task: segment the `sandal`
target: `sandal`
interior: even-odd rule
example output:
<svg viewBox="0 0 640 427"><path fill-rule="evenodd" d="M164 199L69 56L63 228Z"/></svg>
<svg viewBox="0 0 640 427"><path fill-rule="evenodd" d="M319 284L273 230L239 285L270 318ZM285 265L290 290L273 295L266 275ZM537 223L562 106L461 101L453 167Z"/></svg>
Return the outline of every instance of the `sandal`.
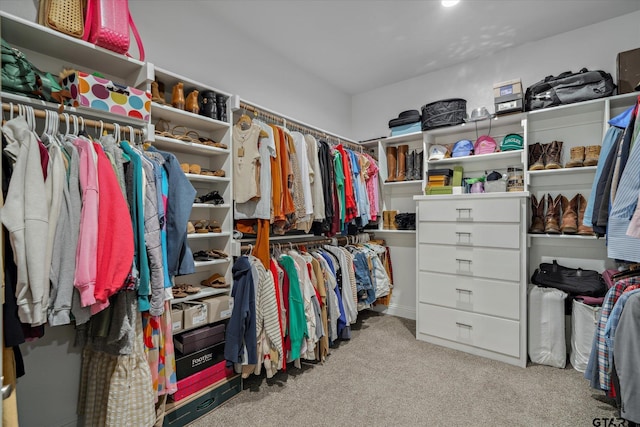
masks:
<svg viewBox="0 0 640 427"><path fill-rule="evenodd" d="M192 234L196 232L195 227L191 221L190 220L187 224L187 234Z"/></svg>
<svg viewBox="0 0 640 427"><path fill-rule="evenodd" d="M208 169L202 168L200 173L201 175L210 176L215 176L215 172Z"/></svg>
<svg viewBox="0 0 640 427"><path fill-rule="evenodd" d="M213 259L208 255L206 251L198 251L193 254L193 256L195 261L212 261Z"/></svg>
<svg viewBox="0 0 640 427"><path fill-rule="evenodd" d="M189 167L189 173L194 174L201 174L201 166L197 164L191 164Z"/></svg>
<svg viewBox="0 0 640 427"><path fill-rule="evenodd" d="M180 284L175 286L174 288L179 290L188 294L196 294L200 292L201 289L202 288L185 283L184 284Z"/></svg>
<svg viewBox="0 0 640 427"><path fill-rule="evenodd" d="M190 167L189 163L181 163L180 166L182 170L185 174L188 173L189 173Z"/></svg>
<svg viewBox="0 0 640 427"><path fill-rule="evenodd" d="M215 205L219 205L224 204L224 200L217 190L215 190L202 196L200 196L200 201L201 199L203 203L211 203Z"/></svg>
<svg viewBox="0 0 640 427"><path fill-rule="evenodd" d="M228 258L228 254L220 250L214 249L209 249L209 250L205 252L211 257L215 259L224 259Z"/></svg>
<svg viewBox="0 0 640 427"><path fill-rule="evenodd" d="M229 286L226 282L226 280L224 276L218 273L214 273L209 277L201 282L201 285L216 288L225 288Z"/></svg>
<svg viewBox="0 0 640 427"><path fill-rule="evenodd" d="M227 145L219 142L213 141L212 139L204 137L199 137L198 140L200 143L205 145L223 149L227 149L228 147Z"/></svg>
<svg viewBox="0 0 640 427"><path fill-rule="evenodd" d="M188 296L188 294L179 288L174 288L176 287L172 288L172 293L174 298L184 298Z"/></svg>
<svg viewBox="0 0 640 427"><path fill-rule="evenodd" d="M213 172L213 176L220 177L225 177L226 174L224 170L220 169Z"/></svg>
<svg viewBox="0 0 640 427"><path fill-rule="evenodd" d="M173 138L183 142L192 143L198 143L199 134L196 131L187 129L184 125L177 125L171 129L172 137ZM195 138L191 136L193 134Z"/></svg>
<svg viewBox="0 0 640 427"><path fill-rule="evenodd" d="M209 232L216 233L221 233L222 231L222 229L220 225L217 221L213 220L209 225L207 228Z"/></svg>
<svg viewBox="0 0 640 427"><path fill-rule="evenodd" d="M157 123L155 125L155 134L161 136L169 138L175 138L173 134L170 131L170 122L164 119L159 119Z"/></svg>
<svg viewBox="0 0 640 427"><path fill-rule="evenodd" d="M207 220L199 220L194 224L195 232L198 233L208 233L209 231L208 226L209 228L209 221Z"/></svg>

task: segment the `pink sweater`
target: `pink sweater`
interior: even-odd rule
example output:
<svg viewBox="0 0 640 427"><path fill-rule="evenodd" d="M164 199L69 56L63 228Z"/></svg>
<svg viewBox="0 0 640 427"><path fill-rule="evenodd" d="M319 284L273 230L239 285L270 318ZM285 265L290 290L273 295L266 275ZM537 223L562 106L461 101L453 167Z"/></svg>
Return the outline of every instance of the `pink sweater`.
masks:
<svg viewBox="0 0 640 427"><path fill-rule="evenodd" d="M72 142L77 147L80 158L79 177L82 196L82 206L79 235L76 256L76 264L74 286L79 290L82 306L89 306L95 303L94 291L96 279L97 260L98 223L99 197L98 180L93 148L90 141L84 138L78 138Z"/></svg>

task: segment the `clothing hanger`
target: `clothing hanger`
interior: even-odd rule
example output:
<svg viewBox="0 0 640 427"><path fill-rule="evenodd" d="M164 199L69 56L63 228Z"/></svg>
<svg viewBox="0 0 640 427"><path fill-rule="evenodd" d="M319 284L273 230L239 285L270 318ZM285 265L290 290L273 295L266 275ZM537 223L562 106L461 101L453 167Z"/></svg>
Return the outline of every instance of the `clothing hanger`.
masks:
<svg viewBox="0 0 640 427"><path fill-rule="evenodd" d="M246 110L243 109L243 113L240 117L236 123L240 128L242 130L246 130L250 129L252 125L252 121L251 117L246 114Z"/></svg>
<svg viewBox="0 0 640 427"><path fill-rule="evenodd" d="M612 279L616 281L622 279L631 277L635 277L640 275L640 263L636 263L628 266L626 270L617 273L612 276Z"/></svg>
<svg viewBox="0 0 640 427"><path fill-rule="evenodd" d="M249 244L249 248L247 252L243 255L247 256L251 255L253 249L253 245L251 244Z"/></svg>

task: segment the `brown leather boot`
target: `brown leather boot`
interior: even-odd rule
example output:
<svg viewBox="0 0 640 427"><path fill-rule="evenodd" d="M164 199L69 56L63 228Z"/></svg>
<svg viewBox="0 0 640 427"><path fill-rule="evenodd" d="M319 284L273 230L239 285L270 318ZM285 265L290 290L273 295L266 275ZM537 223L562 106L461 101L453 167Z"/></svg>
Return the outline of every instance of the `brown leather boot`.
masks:
<svg viewBox="0 0 640 427"><path fill-rule="evenodd" d="M532 213L532 218L531 225L529 229L529 233L536 234L541 234L545 232L544 221L545 199L543 196L539 202L538 201L534 194L530 196Z"/></svg>
<svg viewBox="0 0 640 427"><path fill-rule="evenodd" d="M396 216L399 212L400 211L394 210L390 211L389 212L389 229L393 230L397 230L397 225L395 220Z"/></svg>
<svg viewBox="0 0 640 427"><path fill-rule="evenodd" d="M584 166L596 166L598 162L601 149L601 146L597 145L593 145L595 146L588 146L586 147L586 151L584 163Z"/></svg>
<svg viewBox="0 0 640 427"><path fill-rule="evenodd" d="M399 145L397 149L398 157L398 173L396 181L405 181L406 179L407 161L408 145Z"/></svg>
<svg viewBox="0 0 640 427"><path fill-rule="evenodd" d="M151 82L151 97L152 101L160 104L165 105L166 103L163 96L160 94L158 82L154 80L154 81Z"/></svg>
<svg viewBox="0 0 640 427"><path fill-rule="evenodd" d="M569 201L566 196L561 196L562 210L562 219L561 232L564 234L576 234L578 227L577 208L578 210L578 194Z"/></svg>
<svg viewBox="0 0 640 427"><path fill-rule="evenodd" d="M172 93L172 99L171 103L173 107L179 109L184 110L185 106L185 100L184 93L183 84L184 83L180 82L173 86Z"/></svg>
<svg viewBox="0 0 640 427"><path fill-rule="evenodd" d="M562 196L558 195L554 200L551 195L547 193L547 209L545 219L545 225L544 232L550 234L560 234L560 228L559 226L560 222L561 200Z"/></svg>
<svg viewBox="0 0 640 427"><path fill-rule="evenodd" d="M577 147L572 147L570 151L570 155L571 157L569 161L566 165L566 168L582 167L585 157L585 146L579 146Z"/></svg>
<svg viewBox="0 0 640 427"><path fill-rule="evenodd" d="M546 151L545 156L545 169L557 169L562 168L561 158L562 156L562 149L563 141L552 141Z"/></svg>
<svg viewBox="0 0 640 427"><path fill-rule="evenodd" d="M587 205L587 200L580 194L575 195L578 199L578 223L577 234L582 235L589 236L595 234L592 227L587 226L583 224L585 212Z"/></svg>
<svg viewBox="0 0 640 427"><path fill-rule="evenodd" d="M534 144L529 146L529 170L544 170L544 154L543 145L538 142Z"/></svg>
<svg viewBox="0 0 640 427"><path fill-rule="evenodd" d="M397 155L397 148L394 146L389 146L386 148L387 166L388 176L385 182L392 182L396 181L396 177Z"/></svg>
<svg viewBox="0 0 640 427"><path fill-rule="evenodd" d="M390 228L389 215L389 211L383 211L383 228L384 230L388 230Z"/></svg>

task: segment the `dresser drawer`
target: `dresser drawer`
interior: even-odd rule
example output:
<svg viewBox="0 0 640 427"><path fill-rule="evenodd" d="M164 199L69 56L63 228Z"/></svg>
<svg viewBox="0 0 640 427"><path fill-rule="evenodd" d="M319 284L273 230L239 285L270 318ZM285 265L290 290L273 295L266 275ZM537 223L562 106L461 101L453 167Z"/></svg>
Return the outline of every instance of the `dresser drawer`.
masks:
<svg viewBox="0 0 640 427"><path fill-rule="evenodd" d="M490 278L516 282L520 281L521 262L520 261L520 250L481 248L449 246L427 244L419 243L418 270L468 276Z"/></svg>
<svg viewBox="0 0 640 427"><path fill-rule="evenodd" d="M442 221L465 222L520 222L520 198L502 198L490 199L462 198L458 200L424 200L419 202L419 221Z"/></svg>
<svg viewBox="0 0 640 427"><path fill-rule="evenodd" d="M420 303L418 307L418 320L417 328L419 333L427 334L440 338L504 354L515 357L519 357L520 337L520 325L518 321L497 318L484 315L471 313L454 309L446 308Z"/></svg>
<svg viewBox="0 0 640 427"><path fill-rule="evenodd" d="M456 276L427 272L419 272L417 294L419 302L426 303L483 314L508 318L516 320L520 320L520 293L519 284L514 282L502 282L493 280L463 276Z"/></svg>
<svg viewBox="0 0 640 427"><path fill-rule="evenodd" d="M502 224L490 223L467 223L445 222L420 222L418 226L419 243L444 244L462 246L481 246L486 247L520 249L520 223L506 223Z"/></svg>

